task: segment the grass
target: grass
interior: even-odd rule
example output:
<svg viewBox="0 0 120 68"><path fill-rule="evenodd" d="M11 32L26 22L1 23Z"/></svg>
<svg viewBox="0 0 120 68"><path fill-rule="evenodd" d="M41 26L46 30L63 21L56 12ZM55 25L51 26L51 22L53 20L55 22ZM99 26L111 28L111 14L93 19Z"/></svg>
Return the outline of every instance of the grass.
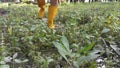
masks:
<svg viewBox="0 0 120 68"><path fill-rule="evenodd" d="M47 22L43 21L44 20L37 19L37 14L39 10L39 6L38 8L37 5L27 4L17 4L9 3L11 4L4 3L0 3L0 8L2 8L6 11L10 11L7 14L0 16L0 28L2 28L0 36L1 40L0 41L4 41L2 45L0 50L1 56L0 54L1 61L5 61L2 59L8 56L12 57L15 53L19 53L18 54L10 63L12 68L16 68L15 63L19 64L17 65L23 67L27 65L35 68L39 67L44 68L62 65L64 67L72 67L69 64L74 64L76 64L72 66L78 65L78 67L93 66L97 64L94 61L96 58L89 59L88 57L92 57L89 55L97 50L100 50L100 55L102 58L102 54L105 53L105 52L102 40L103 39L112 45L114 43L118 47L120 47L119 45L120 37L120 7L119 9L120 3L115 3L110 2L112 3L89 3L69 4L63 4L58 7L58 13L55 20L55 24L56 24L63 27L55 29L52 30L47 27ZM65 43L61 43L61 38L63 35L67 38L68 42L70 45L70 49L72 50L73 54L75 53L78 57L73 57L75 55L70 55L72 58L68 56L66 57L69 62L70 63L68 64L61 56L58 51L53 44L53 42L59 42L61 45ZM117 60L110 59L114 56L118 56L113 52L111 55L111 49L109 49L108 55L106 62L108 66L107 67L113 66L119 64L116 61L120 59L116 58ZM78 60L78 62L81 62L81 58L86 59L84 58L88 58L86 60L82 60L83 63L79 65L76 60ZM47 18L48 9L48 4L46 7L45 18ZM93 47L92 43L94 43L94 45L93 49L89 48L88 47L88 46L92 45ZM30 60L27 62L23 62L21 61L26 59ZM77 53L82 49L83 54L81 54ZM18 63L14 60L20 60L18 61L22 63ZM85 51L87 47L87 53ZM89 62L92 60L94 62ZM2 53L5 52L5 54ZM8 62L5 63L8 64Z"/></svg>

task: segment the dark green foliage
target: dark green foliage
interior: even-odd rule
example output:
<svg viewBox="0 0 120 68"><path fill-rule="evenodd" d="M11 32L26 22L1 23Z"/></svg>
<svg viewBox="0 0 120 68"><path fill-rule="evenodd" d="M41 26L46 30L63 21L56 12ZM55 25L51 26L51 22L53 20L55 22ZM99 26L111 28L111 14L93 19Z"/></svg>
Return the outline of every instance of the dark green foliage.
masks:
<svg viewBox="0 0 120 68"><path fill-rule="evenodd" d="M79 4L68 4L60 6L59 7L58 15L57 15L55 20L55 24L59 24L59 28L54 29L50 29L47 27L47 23L43 20L37 19L38 7L35 5L29 4L31 5L23 4L12 4L9 6L3 6L8 4L6 4L0 5L0 9L1 7L10 12L2 16L0 16L0 30L1 28L0 32L0 45L1 43L0 50L0 61L5 61L2 59L8 56L12 57L17 53L18 53L17 57L12 60L11 63L13 63L13 67L16 62L14 60L21 61L20 66L24 65L23 62L26 59L30 60L24 63L28 63L31 67L37 68L41 67L43 68L47 68L51 63L55 63L54 66L62 66L67 68L70 67L76 67L81 68L86 66L90 66L90 68L92 68L96 65L95 60L98 56L102 56L105 52L104 45L106 44L101 40L103 39L109 42L111 46L113 44L117 45L116 46L115 48L120 47L120 18L120 7L119 9L120 4L118 3L91 3L89 4L85 3L81 3ZM118 58L115 60L112 59L113 55L116 58L117 54L110 49L113 49L108 47L108 55L106 62L108 64L108 68L111 66L117 65L119 62L115 62L120 59ZM45 17L47 17L47 11L46 9Z"/></svg>

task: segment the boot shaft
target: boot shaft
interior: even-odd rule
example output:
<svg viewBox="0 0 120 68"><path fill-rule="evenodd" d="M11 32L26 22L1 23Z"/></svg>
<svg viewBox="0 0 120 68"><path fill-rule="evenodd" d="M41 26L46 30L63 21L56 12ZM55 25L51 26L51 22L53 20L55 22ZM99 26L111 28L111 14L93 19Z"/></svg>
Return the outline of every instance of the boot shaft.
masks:
<svg viewBox="0 0 120 68"><path fill-rule="evenodd" d="M52 6L50 5L48 9L48 27L51 28L55 28L54 22L53 22L55 17L57 13L58 7L56 6Z"/></svg>

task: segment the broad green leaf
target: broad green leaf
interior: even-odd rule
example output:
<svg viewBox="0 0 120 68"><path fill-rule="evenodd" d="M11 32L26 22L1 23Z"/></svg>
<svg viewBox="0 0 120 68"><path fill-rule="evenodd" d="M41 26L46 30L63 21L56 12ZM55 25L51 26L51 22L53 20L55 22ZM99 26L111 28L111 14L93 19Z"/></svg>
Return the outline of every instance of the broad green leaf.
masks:
<svg viewBox="0 0 120 68"><path fill-rule="evenodd" d="M89 55L90 59L95 59L99 56L101 55L96 53L101 52L100 50L94 50L90 52Z"/></svg>
<svg viewBox="0 0 120 68"><path fill-rule="evenodd" d="M12 58L15 59L18 55L18 53L15 53Z"/></svg>
<svg viewBox="0 0 120 68"><path fill-rule="evenodd" d="M85 51L89 51L90 50L94 47L95 43L93 41L92 43L85 47Z"/></svg>
<svg viewBox="0 0 120 68"><path fill-rule="evenodd" d="M79 52L82 53L87 52L92 49L95 44L93 41L92 43L82 48L81 48Z"/></svg>
<svg viewBox="0 0 120 68"><path fill-rule="evenodd" d="M17 63L22 63L22 60L18 59L13 60Z"/></svg>
<svg viewBox="0 0 120 68"><path fill-rule="evenodd" d="M68 53L64 47L62 46L63 45L57 42L53 42L54 46L58 49L58 51L63 58L70 64L70 63L67 58L66 55L68 55Z"/></svg>
<svg viewBox="0 0 120 68"><path fill-rule="evenodd" d="M24 63L29 61L30 60L26 59L22 61Z"/></svg>
<svg viewBox="0 0 120 68"><path fill-rule="evenodd" d="M102 33L106 33L110 31L110 29L106 28L105 27L102 31Z"/></svg>
<svg viewBox="0 0 120 68"><path fill-rule="evenodd" d="M73 61L73 64L74 68L79 68L79 63L78 63L75 61Z"/></svg>
<svg viewBox="0 0 120 68"><path fill-rule="evenodd" d="M35 27L37 26L33 25L30 30L33 31L37 28Z"/></svg>
<svg viewBox="0 0 120 68"><path fill-rule="evenodd" d="M118 47L116 46L118 45L110 45L113 50L114 48L114 50L120 57L120 48Z"/></svg>
<svg viewBox="0 0 120 68"><path fill-rule="evenodd" d="M48 68L48 64L50 64L46 61L45 60L41 66L41 68Z"/></svg>
<svg viewBox="0 0 120 68"><path fill-rule="evenodd" d="M2 64L6 64L6 62L4 61L0 61L0 66Z"/></svg>
<svg viewBox="0 0 120 68"><path fill-rule="evenodd" d="M66 55L68 55L68 53L62 44L61 44L57 42L53 42L53 43L58 50L58 51L62 52Z"/></svg>
<svg viewBox="0 0 120 68"><path fill-rule="evenodd" d="M0 68L10 68L10 66L8 65L0 65Z"/></svg>
<svg viewBox="0 0 120 68"><path fill-rule="evenodd" d="M7 62L11 62L11 61L13 58L9 56L8 57L4 57L4 61Z"/></svg>
<svg viewBox="0 0 120 68"><path fill-rule="evenodd" d="M63 44L66 49L66 50L70 52L69 42L68 42L67 38L63 35L61 40Z"/></svg>
<svg viewBox="0 0 120 68"><path fill-rule="evenodd" d="M85 56L81 56L77 58L77 63L79 63L79 65L84 64L85 60L86 62L87 57Z"/></svg>

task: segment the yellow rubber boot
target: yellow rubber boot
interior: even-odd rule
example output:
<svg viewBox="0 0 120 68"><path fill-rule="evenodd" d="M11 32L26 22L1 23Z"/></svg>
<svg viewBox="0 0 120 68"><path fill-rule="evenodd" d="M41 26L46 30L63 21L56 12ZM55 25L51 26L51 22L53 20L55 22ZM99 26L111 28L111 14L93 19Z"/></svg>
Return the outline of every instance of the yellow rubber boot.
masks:
<svg viewBox="0 0 120 68"><path fill-rule="evenodd" d="M53 22L57 12L58 7L56 6L49 6L48 11L48 27L52 29L55 28L54 22Z"/></svg>
<svg viewBox="0 0 120 68"><path fill-rule="evenodd" d="M37 0L38 4L38 5L40 8L39 12L38 13L38 18L43 18L45 10L45 0Z"/></svg>

